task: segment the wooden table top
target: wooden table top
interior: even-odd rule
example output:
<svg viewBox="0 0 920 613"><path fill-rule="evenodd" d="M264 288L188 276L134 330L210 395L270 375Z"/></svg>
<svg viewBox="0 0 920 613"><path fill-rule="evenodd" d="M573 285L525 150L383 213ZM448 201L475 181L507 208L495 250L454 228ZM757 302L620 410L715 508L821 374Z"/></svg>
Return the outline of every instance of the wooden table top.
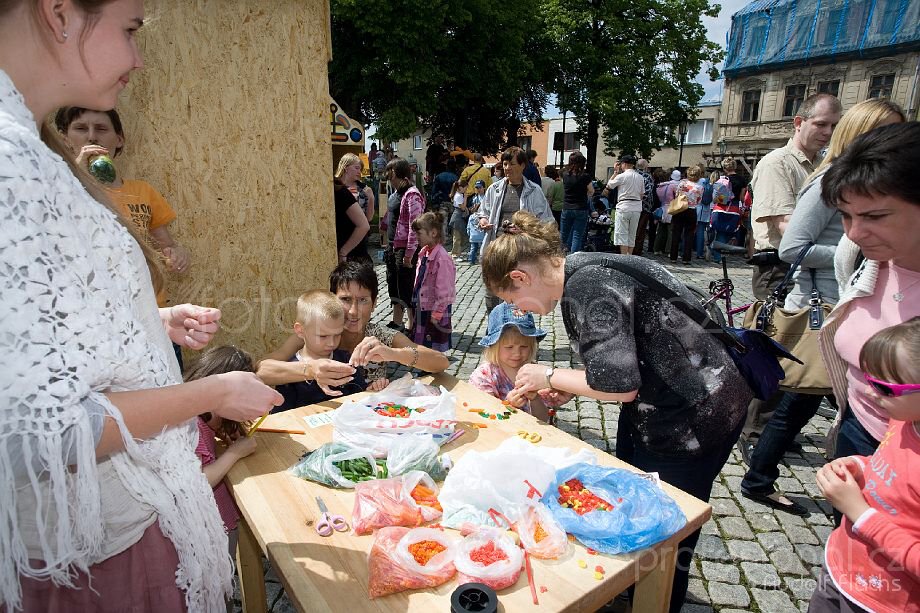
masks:
<svg viewBox="0 0 920 613"><path fill-rule="evenodd" d="M259 445L257 452L237 462L226 478L245 520L283 582L289 599L302 611L450 611L450 595L458 585L455 579L433 589L404 592L372 600L368 596L368 555L375 536L356 536L353 530L320 538L312 524L319 514L314 497L321 495L332 513L344 515L350 524L354 500L353 490L334 489L296 478L286 471L306 452L332 440L332 424L309 429L303 417L336 408L343 402L338 399L269 416L261 427L303 429L306 434L254 433ZM667 484L662 484L666 492L677 502L687 518L687 525L669 540L654 547L624 555L589 555L579 542L571 543L568 554L559 560L532 560L534 579L543 610L595 610L655 568L663 545L672 546L703 525L710 515L711 506ZM443 386L457 395L457 427L466 431L463 436L441 449L455 462L469 450L489 451L520 430L539 433L543 438L539 445L592 450L601 465L636 469L566 433L519 411L507 420L489 420L467 411L462 402L494 412L502 408L499 401L463 382L444 374L423 379ZM503 610L514 612L534 606L525 571L515 585L498 593ZM605 579L595 580L594 567L604 566ZM587 569L579 568L580 559L587 563ZM547 591L540 594L538 586L547 586ZM488 425L477 429L476 423Z"/></svg>

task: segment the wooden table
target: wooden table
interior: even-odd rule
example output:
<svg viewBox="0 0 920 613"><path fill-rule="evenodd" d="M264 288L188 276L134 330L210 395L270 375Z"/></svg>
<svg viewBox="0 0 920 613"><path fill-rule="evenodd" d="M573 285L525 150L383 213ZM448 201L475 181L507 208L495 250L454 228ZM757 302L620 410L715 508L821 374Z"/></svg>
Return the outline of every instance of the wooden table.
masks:
<svg viewBox="0 0 920 613"><path fill-rule="evenodd" d="M269 416L263 427L305 429L306 434L255 433L260 448L254 454L236 463L226 478L242 513L238 557L244 612L266 611L266 597L260 553L265 554L280 578L292 603L301 611L342 611L445 612L450 610L450 595L458 585L454 579L437 588L400 593L372 600L367 596L368 578L367 558L374 536L356 536L352 530L321 538L312 527L318 511L314 497L321 495L331 511L351 519L354 491L334 489L295 478L286 472L306 450L313 450L332 439L332 425L309 429L302 417L340 406L341 399ZM532 560L535 584L549 589L537 595L543 611L594 611L635 583L634 612L667 611L669 602L678 542L700 527L710 518L711 506L664 483L665 490L675 499L688 519L686 526L671 538L645 550L626 555L589 555L580 543L572 543L569 554L559 561ZM552 426L541 423L522 411L505 421L487 420L467 411L462 402L496 412L501 406L498 400L448 375L438 375L432 380L458 395L457 426L467 433L442 449L455 461L470 449L491 450L522 429L542 435L541 445L593 450L602 465L635 469ZM510 612L535 609L525 571L515 585L498 593L502 610ZM603 565L606 578L596 581L593 568ZM587 569L579 568L578 560L587 561ZM486 423L488 428L476 428L474 423Z"/></svg>

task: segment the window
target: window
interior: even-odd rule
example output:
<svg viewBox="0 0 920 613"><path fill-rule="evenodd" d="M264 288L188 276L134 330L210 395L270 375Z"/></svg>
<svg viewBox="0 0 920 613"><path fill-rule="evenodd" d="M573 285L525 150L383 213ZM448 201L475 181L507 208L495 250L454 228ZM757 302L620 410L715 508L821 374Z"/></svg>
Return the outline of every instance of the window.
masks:
<svg viewBox="0 0 920 613"><path fill-rule="evenodd" d="M749 90L742 93L742 105L741 122L754 122L758 121L759 115L759 107L761 94L761 90Z"/></svg>
<svg viewBox="0 0 920 613"><path fill-rule="evenodd" d="M689 145L698 144L710 144L712 140L713 125L714 119L703 119L696 121L688 126L687 132L685 136L684 143Z"/></svg>
<svg viewBox="0 0 920 613"><path fill-rule="evenodd" d="M520 137L517 139L518 147L526 151L531 149L532 141L532 136L526 136L524 137Z"/></svg>
<svg viewBox="0 0 920 613"><path fill-rule="evenodd" d="M393 152L397 152L398 150L398 143L395 141L393 141L390 145L391 148Z"/></svg>
<svg viewBox="0 0 920 613"><path fill-rule="evenodd" d="M844 9L832 9L828 11L826 20L824 22L823 46L829 47L833 47L834 44L837 37L837 30L844 13Z"/></svg>
<svg viewBox="0 0 920 613"><path fill-rule="evenodd" d="M840 80L832 80L828 81L824 81L818 82L817 87L817 93L824 93L839 97Z"/></svg>
<svg viewBox="0 0 920 613"><path fill-rule="evenodd" d="M806 85L802 84L786 86L783 111L783 117L793 117L804 100L806 91Z"/></svg>
<svg viewBox="0 0 920 613"><path fill-rule="evenodd" d="M553 134L553 151L571 151L579 149L579 141L577 132L557 132Z"/></svg>
<svg viewBox="0 0 920 613"><path fill-rule="evenodd" d="M415 135L413 139L413 149L416 150L421 150L423 146L422 137L421 135Z"/></svg>
<svg viewBox="0 0 920 613"><path fill-rule="evenodd" d="M893 74L884 74L882 75L876 75L871 78L868 95L868 99L877 98L891 98L893 88L895 75Z"/></svg>

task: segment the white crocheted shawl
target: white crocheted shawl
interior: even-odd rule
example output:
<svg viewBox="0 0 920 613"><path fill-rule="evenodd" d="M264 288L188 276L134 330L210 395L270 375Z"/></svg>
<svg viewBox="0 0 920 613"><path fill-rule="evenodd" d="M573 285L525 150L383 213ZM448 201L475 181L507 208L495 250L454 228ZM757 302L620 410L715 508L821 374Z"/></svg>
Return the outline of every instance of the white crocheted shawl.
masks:
<svg viewBox="0 0 920 613"><path fill-rule="evenodd" d="M224 527L195 453L197 434L194 419L146 441L135 441L128 432L118 409L108 401L103 392L145 389L180 382L155 305L149 274L138 246L113 215L85 192L64 161L41 142L34 118L5 72L0 71L0 356L0 601L15 609L21 606L20 576L51 579L57 585L70 585L75 571L88 571L105 539L101 510L106 494L100 489L91 427L82 403L88 400L105 407L106 413L120 427L127 450L110 456L118 477L132 497L155 509L161 529L177 548L180 560L175 582L185 591L189 611L224 611L224 597L230 594L232 569ZM31 492L29 499L48 500L48 508L35 508L44 565L37 569L30 565L27 547L18 528L24 492ZM30 469L16 471L18 453ZM65 458L75 458L74 466L65 466Z"/></svg>

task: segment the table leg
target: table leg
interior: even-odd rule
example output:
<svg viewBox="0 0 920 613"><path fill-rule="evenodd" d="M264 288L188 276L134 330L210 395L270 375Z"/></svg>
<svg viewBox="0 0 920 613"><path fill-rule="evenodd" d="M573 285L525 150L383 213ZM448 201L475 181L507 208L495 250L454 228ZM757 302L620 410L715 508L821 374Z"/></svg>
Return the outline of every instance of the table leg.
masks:
<svg viewBox="0 0 920 613"><path fill-rule="evenodd" d="M261 557L261 551L258 542L244 519L240 518L238 526L239 530L239 541L237 553L237 559L242 605L242 610L246 613L265 613L267 609L267 601Z"/></svg>
<svg viewBox="0 0 920 613"><path fill-rule="evenodd" d="M632 609L633 613L666 613L669 609L674 577L678 542L662 546L658 551L658 558L656 564L649 574L635 584L635 590Z"/></svg>

